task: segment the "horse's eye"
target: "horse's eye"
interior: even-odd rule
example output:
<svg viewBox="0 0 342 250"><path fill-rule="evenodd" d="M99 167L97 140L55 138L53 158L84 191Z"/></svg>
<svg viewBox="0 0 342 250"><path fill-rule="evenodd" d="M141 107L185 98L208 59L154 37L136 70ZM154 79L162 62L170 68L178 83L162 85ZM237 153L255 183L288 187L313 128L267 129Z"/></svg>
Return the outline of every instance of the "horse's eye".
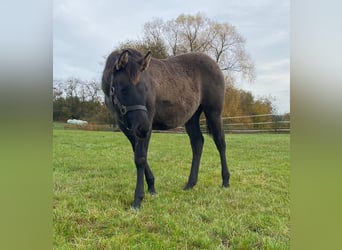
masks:
<svg viewBox="0 0 342 250"><path fill-rule="evenodd" d="M128 88L126 87L124 88L123 88L120 90L121 94L126 95L128 94Z"/></svg>

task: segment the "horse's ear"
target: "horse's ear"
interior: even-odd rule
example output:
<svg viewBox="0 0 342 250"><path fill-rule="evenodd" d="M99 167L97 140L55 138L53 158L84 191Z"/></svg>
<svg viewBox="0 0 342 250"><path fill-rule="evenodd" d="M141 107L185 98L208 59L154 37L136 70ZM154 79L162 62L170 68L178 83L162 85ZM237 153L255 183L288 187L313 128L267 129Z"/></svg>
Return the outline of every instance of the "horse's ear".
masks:
<svg viewBox="0 0 342 250"><path fill-rule="evenodd" d="M140 64L140 69L141 71L145 71L148 67L151 59L151 51L148 51L145 56L141 59Z"/></svg>
<svg viewBox="0 0 342 250"><path fill-rule="evenodd" d="M119 70L125 67L128 62L128 50L126 50L122 52L117 60L115 64L115 69L118 70Z"/></svg>

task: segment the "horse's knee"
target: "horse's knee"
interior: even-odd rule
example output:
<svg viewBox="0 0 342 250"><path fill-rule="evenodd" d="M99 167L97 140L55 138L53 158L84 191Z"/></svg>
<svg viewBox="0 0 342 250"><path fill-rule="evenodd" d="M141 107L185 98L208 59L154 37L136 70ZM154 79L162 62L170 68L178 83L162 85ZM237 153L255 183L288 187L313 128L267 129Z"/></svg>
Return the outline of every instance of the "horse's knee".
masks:
<svg viewBox="0 0 342 250"><path fill-rule="evenodd" d="M141 156L143 157L135 157L135 161L136 167L139 167L145 164L146 164L147 160L145 156Z"/></svg>

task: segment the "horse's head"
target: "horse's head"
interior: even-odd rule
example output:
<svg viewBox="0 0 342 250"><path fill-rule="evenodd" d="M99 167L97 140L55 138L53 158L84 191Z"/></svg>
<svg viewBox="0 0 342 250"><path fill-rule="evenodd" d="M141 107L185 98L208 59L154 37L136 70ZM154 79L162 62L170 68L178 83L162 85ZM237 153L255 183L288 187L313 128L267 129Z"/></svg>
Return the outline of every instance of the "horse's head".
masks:
<svg viewBox="0 0 342 250"><path fill-rule="evenodd" d="M111 71L110 82L109 98L112 103L117 114L118 119L122 126L120 126L132 132L137 137L142 138L146 137L151 128L151 124L149 120L146 106L147 94L146 75L144 71L148 68L151 58L150 51L144 56L137 56L136 54L132 54L129 50L125 50L115 59L114 67Z"/></svg>

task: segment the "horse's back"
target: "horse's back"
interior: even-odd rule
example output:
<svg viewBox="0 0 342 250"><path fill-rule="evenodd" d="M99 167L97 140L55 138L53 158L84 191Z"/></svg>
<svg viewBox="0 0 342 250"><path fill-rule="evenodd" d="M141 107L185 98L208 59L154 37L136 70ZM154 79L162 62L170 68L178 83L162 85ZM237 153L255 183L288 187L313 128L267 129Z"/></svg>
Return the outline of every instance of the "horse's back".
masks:
<svg viewBox="0 0 342 250"><path fill-rule="evenodd" d="M179 55L165 60L170 67L174 69L173 76L179 74L186 78L190 79L190 81L184 81L183 80L183 84L192 84L195 86L194 89L199 89L199 94L201 95L201 99L205 99L213 94L217 96L218 93L223 93L225 88L224 77L222 72L218 65L212 58L207 55L203 53L197 52L193 52ZM182 83L178 82L180 86Z"/></svg>
<svg viewBox="0 0 342 250"><path fill-rule="evenodd" d="M167 129L183 125L188 121L200 106L207 107L212 106L222 110L224 94L224 80L222 72L215 61L208 56L202 53L188 53L162 60L155 59L151 61L149 72L151 77L152 83L156 93L156 109L155 124L159 124L160 129L164 128Z"/></svg>

